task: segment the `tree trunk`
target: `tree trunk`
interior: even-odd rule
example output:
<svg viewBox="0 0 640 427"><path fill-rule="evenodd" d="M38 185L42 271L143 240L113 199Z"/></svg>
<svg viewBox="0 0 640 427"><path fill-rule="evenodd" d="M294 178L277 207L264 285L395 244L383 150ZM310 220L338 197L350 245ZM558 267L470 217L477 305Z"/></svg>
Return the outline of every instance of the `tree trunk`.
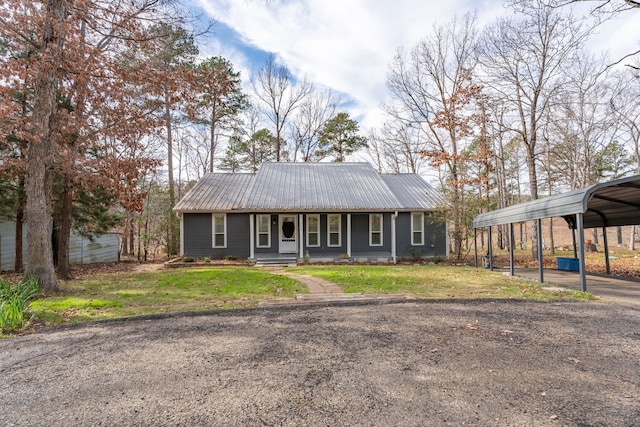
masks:
<svg viewBox="0 0 640 427"><path fill-rule="evenodd" d="M171 256L176 253L176 245L177 237L175 234L175 217L172 213L172 209L175 205L175 188L173 166L173 152L172 129L172 123L170 111L170 105L167 91L165 91L165 122L167 134L167 152L168 160L167 165L168 169L169 191L169 197L170 205L168 221L167 242L167 255Z"/></svg>
<svg viewBox="0 0 640 427"><path fill-rule="evenodd" d="M538 198L537 172L536 170L534 146L535 148L535 141L527 145L527 159L526 159L528 171L530 193L532 200L537 200ZM537 243L539 237L537 227L534 223L531 234L532 250L532 259L538 259L538 247Z"/></svg>
<svg viewBox="0 0 640 427"><path fill-rule="evenodd" d="M551 254L555 254L555 244L554 240L553 223L553 218L549 218L549 242L550 246Z"/></svg>
<svg viewBox="0 0 640 427"><path fill-rule="evenodd" d="M64 26L67 13L64 0L49 0L44 7L45 21L43 29L41 55L38 65L34 87L33 120L33 138L28 147L26 171L26 191L27 241L28 247L27 266L25 270L25 278L35 277L43 291L59 290L53 261L52 246L52 185L51 156L54 151L53 117L56 109L56 90L58 65L61 61L64 38Z"/></svg>
<svg viewBox="0 0 640 427"><path fill-rule="evenodd" d="M25 200L25 180L20 178L18 190L18 200L16 213L15 238L15 253L14 272L22 272L24 267L23 252L23 230L24 226Z"/></svg>
<svg viewBox="0 0 640 427"><path fill-rule="evenodd" d="M211 143L210 141L210 160L209 171L214 173L214 165L216 145L216 127L217 121L216 112L217 114L216 105L215 101L212 107L211 119L210 136Z"/></svg>
<svg viewBox="0 0 640 427"><path fill-rule="evenodd" d="M135 232L134 221L133 216L130 220L129 225L129 249L128 253L129 255L133 255L135 250L134 242Z"/></svg>
<svg viewBox="0 0 640 427"><path fill-rule="evenodd" d="M636 226L632 224L631 228L629 244L629 250L635 250L635 232Z"/></svg>
<svg viewBox="0 0 640 427"><path fill-rule="evenodd" d="M60 215L60 221L59 228L57 231L57 268L58 276L64 279L71 279L73 278L70 267L70 256L69 252L70 248L70 238L72 223L73 197L73 193L69 186L65 184L62 196L62 205Z"/></svg>
<svg viewBox="0 0 640 427"><path fill-rule="evenodd" d="M623 244L622 229L622 227L621 226L617 226L616 229L617 244L620 248Z"/></svg>

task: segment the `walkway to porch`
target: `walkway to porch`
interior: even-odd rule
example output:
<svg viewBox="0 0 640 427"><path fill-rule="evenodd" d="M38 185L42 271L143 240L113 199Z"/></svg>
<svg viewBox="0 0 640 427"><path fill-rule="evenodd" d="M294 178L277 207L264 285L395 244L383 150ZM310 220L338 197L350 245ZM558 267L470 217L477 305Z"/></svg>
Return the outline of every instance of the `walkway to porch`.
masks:
<svg viewBox="0 0 640 427"><path fill-rule="evenodd" d="M404 301L406 296L399 294L367 295L360 293L345 293L341 287L334 283L324 279L304 274L297 273L295 268L291 269L278 266L266 266L269 272L276 274L283 275L298 281L307 286L309 293L296 295L296 302L307 303L349 302L362 301ZM269 301L265 302L260 302L259 306L269 306L276 305L287 304L290 302L276 301Z"/></svg>

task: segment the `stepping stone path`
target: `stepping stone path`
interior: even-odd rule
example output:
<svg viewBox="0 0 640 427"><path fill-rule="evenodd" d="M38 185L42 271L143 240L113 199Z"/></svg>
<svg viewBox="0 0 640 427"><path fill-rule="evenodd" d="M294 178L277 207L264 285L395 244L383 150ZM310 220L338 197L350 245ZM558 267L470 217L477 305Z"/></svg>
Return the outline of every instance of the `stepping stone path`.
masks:
<svg viewBox="0 0 640 427"><path fill-rule="evenodd" d="M406 298L402 295L366 296L361 293L344 293L341 287L334 283L323 279L307 275L294 273L296 271L287 271L281 267L264 268L265 270L275 274L283 275L300 282L307 286L310 294L300 294L296 295L296 301L335 301L354 300L375 299Z"/></svg>

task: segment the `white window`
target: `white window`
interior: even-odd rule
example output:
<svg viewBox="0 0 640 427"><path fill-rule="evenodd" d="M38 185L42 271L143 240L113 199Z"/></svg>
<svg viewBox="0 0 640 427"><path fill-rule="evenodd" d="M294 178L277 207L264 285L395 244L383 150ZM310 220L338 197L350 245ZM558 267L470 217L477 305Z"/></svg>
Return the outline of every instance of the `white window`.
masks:
<svg viewBox="0 0 640 427"><path fill-rule="evenodd" d="M369 242L370 246L383 246L383 214L369 214Z"/></svg>
<svg viewBox="0 0 640 427"><path fill-rule="evenodd" d="M328 214L327 217L327 236L328 242L327 246L332 247L341 247L341 214Z"/></svg>
<svg viewBox="0 0 640 427"><path fill-rule="evenodd" d="M257 247L261 248L270 247L271 245L271 215L257 215L257 222L258 220L257 229Z"/></svg>
<svg viewBox="0 0 640 427"><path fill-rule="evenodd" d="M313 215L306 215L306 222L307 230L306 228L307 236L307 247L320 247L320 216L316 214Z"/></svg>
<svg viewBox="0 0 640 427"><path fill-rule="evenodd" d="M213 227L212 240L214 248L226 248L227 243L226 238L226 231L227 227L226 220L226 214L212 214L213 223Z"/></svg>
<svg viewBox="0 0 640 427"><path fill-rule="evenodd" d="M415 212L411 214L411 242L413 246L419 246L424 245L424 221L422 212Z"/></svg>

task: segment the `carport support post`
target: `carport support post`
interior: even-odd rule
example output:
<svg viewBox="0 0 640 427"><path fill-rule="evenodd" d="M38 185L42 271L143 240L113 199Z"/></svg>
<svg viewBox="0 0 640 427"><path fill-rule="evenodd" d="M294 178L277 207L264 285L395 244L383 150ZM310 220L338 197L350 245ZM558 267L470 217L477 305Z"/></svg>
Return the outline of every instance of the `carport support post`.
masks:
<svg viewBox="0 0 640 427"><path fill-rule="evenodd" d="M492 228L490 225L488 228L488 256L489 270L493 272L493 260L492 239Z"/></svg>
<svg viewBox="0 0 640 427"><path fill-rule="evenodd" d="M610 264L608 243L607 232L606 226L603 226L603 241L605 258L606 270L606 274L609 275L611 274Z"/></svg>
<svg viewBox="0 0 640 427"><path fill-rule="evenodd" d="M514 263L515 263L514 254L515 239L514 230L514 224L510 222L509 227L510 234L509 236L510 242L509 240L510 252L510 272L511 276L515 276Z"/></svg>
<svg viewBox="0 0 640 427"><path fill-rule="evenodd" d="M542 238L542 220L538 218L536 222L537 224L537 250L538 254L539 274L539 281L541 284L544 283L544 279L543 268L544 268L543 261L543 256L542 249L543 251Z"/></svg>
<svg viewBox="0 0 640 427"><path fill-rule="evenodd" d="M475 268L478 268L478 259L477 240L477 230L478 229L474 228L474 258Z"/></svg>
<svg viewBox="0 0 640 427"><path fill-rule="evenodd" d="M576 214L577 222L578 239L579 253L579 266L581 289L585 293L587 289L586 282L585 259L584 229L583 213Z"/></svg>

